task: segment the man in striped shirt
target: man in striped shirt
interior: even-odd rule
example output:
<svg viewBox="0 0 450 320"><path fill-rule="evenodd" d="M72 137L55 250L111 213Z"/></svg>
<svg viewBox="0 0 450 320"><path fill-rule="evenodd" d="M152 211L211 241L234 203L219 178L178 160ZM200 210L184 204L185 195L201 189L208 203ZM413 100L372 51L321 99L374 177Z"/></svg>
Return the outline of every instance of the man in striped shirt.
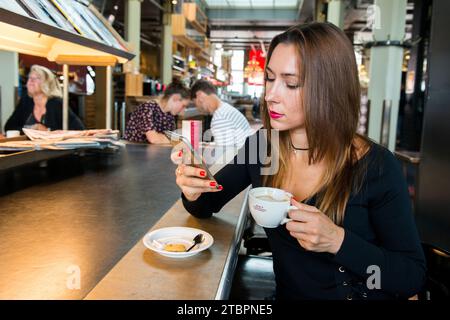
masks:
<svg viewBox="0 0 450 320"><path fill-rule="evenodd" d="M239 148L244 144L246 139L252 132L251 128L247 120L241 112L232 106L220 100L216 93L216 89L210 82L203 80L199 80L191 87L191 98L197 108L201 111L212 114L212 118L210 127L216 145L225 146L235 146Z"/></svg>

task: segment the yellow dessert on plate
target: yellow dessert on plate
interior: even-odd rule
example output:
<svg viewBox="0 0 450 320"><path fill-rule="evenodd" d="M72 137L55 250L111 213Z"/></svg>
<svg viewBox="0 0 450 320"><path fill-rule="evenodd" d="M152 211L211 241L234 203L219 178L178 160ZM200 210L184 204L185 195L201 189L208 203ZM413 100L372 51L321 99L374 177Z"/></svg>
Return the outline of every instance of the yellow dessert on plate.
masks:
<svg viewBox="0 0 450 320"><path fill-rule="evenodd" d="M164 250L166 251L175 252L186 252L186 249L185 245L181 244L167 244L164 246Z"/></svg>

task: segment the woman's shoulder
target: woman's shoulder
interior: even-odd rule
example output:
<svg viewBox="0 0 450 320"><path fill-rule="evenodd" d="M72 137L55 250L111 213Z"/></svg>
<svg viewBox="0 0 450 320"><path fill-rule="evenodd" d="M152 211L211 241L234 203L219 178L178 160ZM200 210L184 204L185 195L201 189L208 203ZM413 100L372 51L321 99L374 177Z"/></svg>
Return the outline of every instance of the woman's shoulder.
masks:
<svg viewBox="0 0 450 320"><path fill-rule="evenodd" d="M62 98L58 97L49 97L47 101L46 108L61 108L63 104L63 102Z"/></svg>
<svg viewBox="0 0 450 320"><path fill-rule="evenodd" d="M17 108L24 109L34 108L33 107L34 103L32 98L26 94L21 97L20 98L17 105Z"/></svg>
<svg viewBox="0 0 450 320"><path fill-rule="evenodd" d="M368 179L372 181L377 181L385 183L393 183L400 180L404 178L399 161L391 151L385 147L377 143L372 141L370 144L370 149L365 157L365 164L367 167L367 171Z"/></svg>
<svg viewBox="0 0 450 320"><path fill-rule="evenodd" d="M395 156L390 150L383 146L377 143L372 141L371 143L370 141L370 149L368 152L368 157L369 161L376 163L379 163L379 165L386 166L395 166L399 163L398 162Z"/></svg>
<svg viewBox="0 0 450 320"><path fill-rule="evenodd" d="M142 102L142 106L144 106L148 108L158 108L158 109L160 108L159 103L155 100L149 100L147 101L143 103Z"/></svg>
<svg viewBox="0 0 450 320"><path fill-rule="evenodd" d="M63 99L60 97L49 97L48 99L48 103L57 104L61 104L63 103Z"/></svg>
<svg viewBox="0 0 450 320"><path fill-rule="evenodd" d="M141 104L136 108L136 112L142 112L147 113L158 112L160 109L159 105L156 101L152 100L150 100Z"/></svg>

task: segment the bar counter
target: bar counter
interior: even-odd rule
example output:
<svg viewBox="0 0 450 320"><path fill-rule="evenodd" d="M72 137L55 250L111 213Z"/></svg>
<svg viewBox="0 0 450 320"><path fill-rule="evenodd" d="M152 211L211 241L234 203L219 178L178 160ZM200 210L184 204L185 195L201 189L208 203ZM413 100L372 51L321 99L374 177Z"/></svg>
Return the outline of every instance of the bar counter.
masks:
<svg viewBox="0 0 450 320"><path fill-rule="evenodd" d="M197 219L187 214L180 201L173 206L151 230L155 230L163 227L182 226L197 228L208 232L214 237L214 243L210 248L191 257L183 258L171 258L162 256L146 248L142 242L138 242L135 246L106 276L89 294L85 299L208 299L227 299L229 292L241 237L246 220L245 215L239 215L245 191L223 208L220 214L209 219Z"/></svg>
<svg viewBox="0 0 450 320"><path fill-rule="evenodd" d="M0 207L0 299L220 299L227 298L235 266L241 238L247 215L244 191L223 208L223 214L205 220L197 219L189 215L182 206L174 175L175 166L170 160L170 146L161 146L128 144L126 148L115 154L87 154L81 157L73 156L48 161L47 166L23 167L0 175L1 188ZM180 259L163 257L145 248L141 240L148 231L169 226L189 226L208 231L214 238L214 245L196 256Z"/></svg>

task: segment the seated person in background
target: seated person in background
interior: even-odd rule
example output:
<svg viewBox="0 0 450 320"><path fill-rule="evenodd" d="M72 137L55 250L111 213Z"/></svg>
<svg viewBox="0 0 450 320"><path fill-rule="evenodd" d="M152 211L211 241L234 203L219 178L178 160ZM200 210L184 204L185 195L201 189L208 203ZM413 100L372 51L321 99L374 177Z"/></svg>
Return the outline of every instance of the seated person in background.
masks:
<svg viewBox="0 0 450 320"><path fill-rule="evenodd" d="M235 146L239 147L243 145L248 135L252 134L252 131L248 122L244 115L238 110L232 106L220 100L216 93L216 89L210 82L203 80L199 80L191 87L191 98L198 110L212 114L211 126L211 130L214 140L217 145L230 146Z"/></svg>
<svg viewBox="0 0 450 320"><path fill-rule="evenodd" d="M146 102L137 107L131 114L126 126L124 139L133 142L147 142L155 144L169 143L169 141L163 133L166 130L176 130L176 125L175 116L183 111L189 103L189 91L182 83L174 82L169 85L160 99Z"/></svg>
<svg viewBox="0 0 450 320"><path fill-rule="evenodd" d="M29 74L28 79L26 84L28 96L22 97L18 105L11 116L5 124L5 131L10 130L20 130L24 127L40 130L59 130L63 128L62 121L63 113L62 91L56 76L52 71L42 66L37 65L33 65ZM69 130L84 130L84 126L81 120L69 109Z"/></svg>

